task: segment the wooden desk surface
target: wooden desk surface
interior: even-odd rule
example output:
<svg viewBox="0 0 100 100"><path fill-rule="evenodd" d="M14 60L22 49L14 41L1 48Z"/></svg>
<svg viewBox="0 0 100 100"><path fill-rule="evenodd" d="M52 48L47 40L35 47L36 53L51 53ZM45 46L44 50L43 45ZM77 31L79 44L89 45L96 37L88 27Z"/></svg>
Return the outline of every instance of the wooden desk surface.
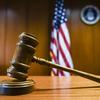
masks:
<svg viewBox="0 0 100 100"><path fill-rule="evenodd" d="M43 76L33 76L31 77L32 76L28 77L32 79L36 82L35 88L33 92L28 94L16 96L6 96L0 95L0 100L100 100L100 84L84 78L77 76L71 76L71 78L62 77L58 78L60 77ZM0 81L6 79L8 79L8 77L2 76L0 76Z"/></svg>

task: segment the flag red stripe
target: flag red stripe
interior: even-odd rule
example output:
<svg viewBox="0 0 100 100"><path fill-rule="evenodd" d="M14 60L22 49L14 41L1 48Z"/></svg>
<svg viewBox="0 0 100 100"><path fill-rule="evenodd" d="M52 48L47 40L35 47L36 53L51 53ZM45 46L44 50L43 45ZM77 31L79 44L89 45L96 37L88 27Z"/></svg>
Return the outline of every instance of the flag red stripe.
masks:
<svg viewBox="0 0 100 100"><path fill-rule="evenodd" d="M61 34L63 38L67 48L70 53L70 45L69 45L67 40L65 36L65 34L62 29L62 26L61 28L60 26L59 31Z"/></svg>
<svg viewBox="0 0 100 100"><path fill-rule="evenodd" d="M52 69L53 73L53 74L57 76L57 73L53 70Z"/></svg>
<svg viewBox="0 0 100 100"><path fill-rule="evenodd" d="M51 54L52 62L53 60L55 64L56 63L62 65L62 67L66 66L67 67L73 67L73 64L71 60L72 60L71 57L70 44L70 40L69 33L67 29L66 20L67 22L66 9L64 7L64 0L57 0L56 4L55 5L54 20L53 18L52 26L51 41L51 50L52 54L51 52L52 56ZM58 75L59 76L66 76L70 74L63 72L65 71L59 70L57 70L53 68L53 72L55 72L54 74ZM65 53L67 52L68 54Z"/></svg>
<svg viewBox="0 0 100 100"><path fill-rule="evenodd" d="M62 70L58 71L60 72L62 76L65 76L63 71Z"/></svg>
<svg viewBox="0 0 100 100"><path fill-rule="evenodd" d="M53 37L51 37L51 39L52 43L54 43L57 47L57 43L55 38Z"/></svg>
<svg viewBox="0 0 100 100"><path fill-rule="evenodd" d="M61 74L61 76L64 76L64 72L59 70L58 69L56 74L54 70L53 71L54 75L57 75ZM52 50L51 48L50 51L52 54L52 59L57 63L58 62L55 55Z"/></svg>
<svg viewBox="0 0 100 100"><path fill-rule="evenodd" d="M50 49L51 55L51 56L55 63L56 62L57 64L57 60L55 55L52 50L53 49ZM57 74L52 68L53 74L57 76Z"/></svg>
<svg viewBox="0 0 100 100"><path fill-rule="evenodd" d="M52 50L51 48L50 51L52 53L51 57L52 55L53 60L57 63L58 62L55 55Z"/></svg>
<svg viewBox="0 0 100 100"><path fill-rule="evenodd" d="M68 62L66 57L63 51L59 42L58 41L59 50L62 56L67 67L71 67L70 66L69 62ZM58 33L57 32L57 34L58 34Z"/></svg>

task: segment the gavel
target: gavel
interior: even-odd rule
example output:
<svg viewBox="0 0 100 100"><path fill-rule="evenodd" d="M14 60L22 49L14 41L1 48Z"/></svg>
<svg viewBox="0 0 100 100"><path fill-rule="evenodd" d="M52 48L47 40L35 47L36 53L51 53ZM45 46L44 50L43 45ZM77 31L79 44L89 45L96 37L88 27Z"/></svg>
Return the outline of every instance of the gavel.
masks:
<svg viewBox="0 0 100 100"><path fill-rule="evenodd" d="M28 34L24 32L21 34L20 34L19 38L19 42L17 43L17 47L14 54L13 58L11 62L11 66L7 69L7 72L8 76L15 78L21 81L25 81L27 79L28 75L27 72L28 74L28 70L30 67L29 65L33 62L35 62L42 65L47 65L49 67L54 68L65 71L75 74L79 75L85 78L95 81L100 83L100 77L92 74L81 71L74 69L73 69L66 67L61 66L57 64L55 64L50 61L48 61L42 58L37 58L39 57L34 56L35 50L36 52L36 47L38 44L39 43L36 37L35 38L32 34Z"/></svg>
<svg viewBox="0 0 100 100"><path fill-rule="evenodd" d="M100 77L92 74L81 71L74 69L73 69L55 64L50 61L48 61L42 58L39 58L34 55L36 51L36 47L38 44L39 43L37 39L31 34L26 34L24 31L21 35L20 33L19 39L19 43L18 41L17 46L13 57L11 62L11 66L7 69L7 75L11 77L11 79L7 80L2 80L4 81L0 82L0 94L7 95L19 95L29 93L33 91L34 89L35 82L32 80L28 78L28 69L30 68L30 64L33 62L35 62L42 65L47 65L47 67L54 68L65 71L75 74L79 75L83 77L94 81L100 83Z"/></svg>

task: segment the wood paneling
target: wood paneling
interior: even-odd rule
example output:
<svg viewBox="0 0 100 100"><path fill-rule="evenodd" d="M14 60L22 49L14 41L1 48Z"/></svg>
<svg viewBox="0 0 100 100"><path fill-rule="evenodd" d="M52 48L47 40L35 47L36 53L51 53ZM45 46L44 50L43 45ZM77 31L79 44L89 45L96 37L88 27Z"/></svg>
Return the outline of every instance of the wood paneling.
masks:
<svg viewBox="0 0 100 100"><path fill-rule="evenodd" d="M35 0L20 0L22 1L14 0L5 0L3 7L4 7L4 14L6 14L6 17L4 18L4 22L1 22L6 25L1 29L5 31L0 34L5 36L0 37L2 38L2 47L4 47L0 55L2 60L1 61L0 66L2 74L6 74L6 69L10 66L10 62L12 58L14 51L16 47L16 44L18 40L18 37L21 32L25 32L32 33L39 39L40 43L37 49L36 55L40 57L48 58L49 56L49 44L48 21L48 8L49 2L46 0L37 2L39 1ZM49 75L50 73L50 68L45 67L41 67L41 65L36 64L32 64L30 70L29 69L29 74L34 75ZM1 65L4 64L4 66ZM5 45L4 43L5 41Z"/></svg>
<svg viewBox="0 0 100 100"><path fill-rule="evenodd" d="M36 51L35 55L40 57L47 58L49 57L49 40L48 25L48 17L49 15L48 11L49 3L47 0L39 1L40 2L34 1L34 7L33 4L33 0L30 0L28 3L27 13L28 17L27 15L28 18L27 23L27 32L32 33L37 37L39 41L39 45L36 47ZM42 75L48 75L49 73L49 68L46 67L42 67L44 66L38 64L38 65L34 63L32 63L32 67L29 69L29 73L31 74L38 75L37 73L41 74Z"/></svg>
<svg viewBox="0 0 100 100"><path fill-rule="evenodd" d="M18 37L21 32L26 31L26 22L25 24L26 20L26 3L24 3L21 1L16 1L16 2L12 0L8 0L7 2L6 0L6 12L7 16L6 21L6 32L5 39L6 37L5 52L5 57L6 55L5 60L5 71L7 68L8 66L9 68L10 62L12 59L13 54L16 46L16 42L18 41Z"/></svg>
<svg viewBox="0 0 100 100"><path fill-rule="evenodd" d="M52 0L5 0L1 0L0 3L0 51L0 74L6 74L6 68L10 66L10 62L12 58L15 49L19 34L24 31L29 33L33 33L38 39L39 41L39 45L37 46L37 50L35 54L36 55L44 58L49 59L49 49L50 37L51 27L52 17L54 9L54 3L56 3ZM69 18L67 23L70 34L71 40L71 50L75 68L81 70L92 73L96 74L100 74L100 70L99 65L100 67L100 60L99 62L100 56L100 45L99 47L100 39L100 32L99 25L100 27L100 22L94 25L90 26L83 23L80 19L80 12L83 7L88 4L91 4L96 5L100 10L100 1L98 0L76 0L74 3L73 0L65 0L65 6L71 10L71 14ZM49 75L51 70L47 67L43 67L40 65L34 63L33 65L33 62L29 71L29 74L34 75Z"/></svg>
<svg viewBox="0 0 100 100"><path fill-rule="evenodd" d="M76 0L74 3L70 1L68 3L66 0L66 8L69 8L71 12L70 19L69 17L68 27L70 32L71 38L71 43L72 43L71 45L72 55L75 67L77 69L92 73L96 74L100 74L100 60L99 62L100 56L100 45L99 47L100 39L99 41L100 35L100 28L99 30L100 25L100 21L94 25L88 25L82 22L80 18L80 15L81 9L87 5L94 5L98 7L100 10L100 1L98 0L88 0L83 2L82 0L80 1L81 0Z"/></svg>
<svg viewBox="0 0 100 100"><path fill-rule="evenodd" d="M5 52L4 54L5 50L5 15L6 17L5 10L5 1L1 0L3 1L0 1L0 76L2 73L3 67L5 64L5 59L4 61L5 57Z"/></svg>

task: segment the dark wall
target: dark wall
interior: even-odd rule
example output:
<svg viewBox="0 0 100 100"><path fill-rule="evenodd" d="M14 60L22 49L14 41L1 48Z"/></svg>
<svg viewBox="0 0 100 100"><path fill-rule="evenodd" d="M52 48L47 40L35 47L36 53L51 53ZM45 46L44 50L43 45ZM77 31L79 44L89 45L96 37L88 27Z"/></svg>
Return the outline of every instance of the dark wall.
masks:
<svg viewBox="0 0 100 100"><path fill-rule="evenodd" d="M37 47L36 55L44 58L49 59L49 50L50 34L51 28L52 16L54 8L54 1L52 0L0 0L0 75L5 74L6 74L6 68L10 66L10 62L14 52L18 38L19 34L22 32L27 32L32 33L37 37L39 41L39 45ZM99 62L100 54L100 45L99 47L100 39L100 31L99 26L100 28L100 22L94 25L90 26L83 23L80 19L80 12L83 7L88 4L92 4L97 6L100 10L100 1L98 0L75 0L75 2L72 1L74 0L65 0L65 6L71 10L71 14L69 18L67 23L71 38L71 49L73 61L76 69L78 69L92 73L96 74L100 74L100 60ZM50 69L46 67L42 67L41 65L35 64L32 63L31 67L29 71L29 74L34 75L49 75L50 73Z"/></svg>

